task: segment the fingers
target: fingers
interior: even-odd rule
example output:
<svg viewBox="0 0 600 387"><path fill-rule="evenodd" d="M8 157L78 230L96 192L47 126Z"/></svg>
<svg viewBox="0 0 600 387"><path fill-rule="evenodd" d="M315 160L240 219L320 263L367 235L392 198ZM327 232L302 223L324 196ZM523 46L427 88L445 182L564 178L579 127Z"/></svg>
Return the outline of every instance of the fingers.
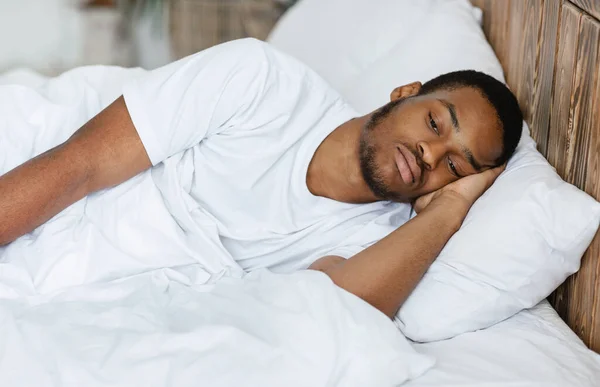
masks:
<svg viewBox="0 0 600 387"><path fill-rule="evenodd" d="M481 177L485 178L478 180L483 184L479 186L479 190L473 190L478 191L476 196L474 200L475 200L491 187L496 180L499 176L505 169L505 165L501 165L501 166L490 169L485 171L481 173ZM476 184L475 186L472 188L475 188Z"/></svg>
<svg viewBox="0 0 600 387"><path fill-rule="evenodd" d="M461 178L436 191L418 197L412 204L414 209L417 214L424 210L441 192L447 192L451 191L459 194L472 203L484 193L494 182L497 178L506 168L506 163L505 163L497 167L489 169L479 173Z"/></svg>
<svg viewBox="0 0 600 387"><path fill-rule="evenodd" d="M506 168L506 163L503 164L497 167L486 170L487 171L482 172L483 174L487 174L490 178L488 186L492 184L497 178Z"/></svg>
<svg viewBox="0 0 600 387"><path fill-rule="evenodd" d="M493 169L498 171L498 174L503 173L501 172L505 171L507 164L507 162L506 162L501 165L497 167L493 168Z"/></svg>
<svg viewBox="0 0 600 387"><path fill-rule="evenodd" d="M492 169L494 171L499 175L506 170L507 163L503 163L503 164L499 166Z"/></svg>

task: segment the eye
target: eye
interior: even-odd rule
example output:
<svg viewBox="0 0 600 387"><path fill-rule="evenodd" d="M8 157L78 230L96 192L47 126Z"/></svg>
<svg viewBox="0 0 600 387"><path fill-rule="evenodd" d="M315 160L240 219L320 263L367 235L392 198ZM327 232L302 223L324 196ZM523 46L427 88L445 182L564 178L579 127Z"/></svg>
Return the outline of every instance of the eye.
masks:
<svg viewBox="0 0 600 387"><path fill-rule="evenodd" d="M433 118L432 117L431 112L428 114L429 118L429 123L432 129L438 136L440 135L439 130L437 124Z"/></svg>
<svg viewBox="0 0 600 387"><path fill-rule="evenodd" d="M453 175L460 178L461 177L458 173L455 166L451 160L452 159L448 158L448 164L451 170Z"/></svg>

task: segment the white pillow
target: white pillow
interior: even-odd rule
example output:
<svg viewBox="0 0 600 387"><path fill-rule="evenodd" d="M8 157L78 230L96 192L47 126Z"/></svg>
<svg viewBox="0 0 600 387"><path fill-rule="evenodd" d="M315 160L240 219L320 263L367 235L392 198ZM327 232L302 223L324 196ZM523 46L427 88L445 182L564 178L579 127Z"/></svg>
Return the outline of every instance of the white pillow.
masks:
<svg viewBox="0 0 600 387"><path fill-rule="evenodd" d="M416 341L430 341L450 338L459 334L488 327L513 315L523 309L532 307L545 298L571 274L579 269L580 259L593 238L600 222L600 204L584 192L562 180L535 147L535 143L526 130L523 138L505 171L494 184L472 207L459 232L453 236L396 316L395 322L406 336Z"/></svg>
<svg viewBox="0 0 600 387"><path fill-rule="evenodd" d="M337 90L361 113L365 114L388 102L391 91L396 87L419 80L423 82L443 73L468 68L478 69L504 81L502 69L480 27L481 12L466 0L302 0L285 14L267 39L272 45L298 58L316 71Z"/></svg>
<svg viewBox="0 0 600 387"><path fill-rule="evenodd" d="M563 181L537 150L525 126L524 133L516 154L496 183L473 207L459 232L452 238L396 317L396 323L409 338L418 341L429 341L447 338L465 332L485 328L539 302L549 294L569 275L578 269L581 257L594 235L600 222L600 204L588 195ZM278 48L291 54L313 67L362 113L371 111L389 100L389 92L395 87L416 80L425 81L445 72L469 68L483 71L502 80L501 67L480 28L481 13L466 0L303 0L290 10L273 31L270 40Z"/></svg>

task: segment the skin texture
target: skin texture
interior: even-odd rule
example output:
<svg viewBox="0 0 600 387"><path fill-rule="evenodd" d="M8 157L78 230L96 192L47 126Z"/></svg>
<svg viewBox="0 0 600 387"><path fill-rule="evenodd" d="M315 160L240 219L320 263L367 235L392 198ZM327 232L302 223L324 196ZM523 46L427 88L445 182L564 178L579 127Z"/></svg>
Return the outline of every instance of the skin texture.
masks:
<svg viewBox="0 0 600 387"><path fill-rule="evenodd" d="M417 95L421 84L416 82L396 89L391 93L391 104L398 104L385 115L381 110L349 121L336 128L320 145L311 161L306 179L307 186L313 194L344 202L363 203L386 199L414 202L419 215L382 240L346 261L338 257L324 257L310 267L325 273L338 285L362 298L389 316L393 315L410 293L451 236L457 231L473 202L493 183L502 168L489 169L502 150L501 130L492 107L477 91L466 87L422 96ZM152 166L121 97L76 132L69 140L20 166L0 177L0 245L6 244L39 226L68 206L93 192L118 185ZM401 177L396 161L397 149L401 145L412 152L421 170L419 179L406 184ZM487 172L478 173L467 161L462 148L468 148ZM447 104L452 104L461 131L453 130ZM449 167L449 159L462 176L472 175L458 180ZM437 126L439 134L434 131L431 122Z"/></svg>
<svg viewBox="0 0 600 387"><path fill-rule="evenodd" d="M492 184L505 167L502 166L463 178L427 195L419 198L415 204L420 214L378 242L347 260L337 256L324 257L312 264L309 269L321 271L328 275L335 284L361 298L388 316L393 317L399 308L409 296L449 239L460 227L471 206Z"/></svg>
<svg viewBox="0 0 600 387"><path fill-rule="evenodd" d="M93 192L120 184L150 167L151 163L129 115L122 96L78 130L73 136L64 143L38 156L0 177L0 245L4 245L39 226L70 205Z"/></svg>
<svg viewBox="0 0 600 387"><path fill-rule="evenodd" d="M385 199L404 202L410 202L423 195L436 190L458 179L497 166L494 162L502 153L502 129L497 120L494 109L478 91L470 88L462 88L451 91L440 91L427 95L417 95L421 85L417 82L394 89L391 95L391 103L400 102L389 114L374 124L371 119L378 111L345 123L333 132L319 147L309 167L307 184L313 194L345 202L362 203ZM403 183L396 165L395 158L398 145L403 145L413 153L422 172L419 180L413 184ZM447 107L440 100L453 104L460 130L455 130ZM366 154L360 150L356 151L357 145L365 144L372 149L372 160L365 160ZM470 164L464 152L466 147L481 167L479 171ZM368 164L368 172L377 176L365 176L364 164ZM380 188L370 185L369 180L379 182ZM453 173L450 163L454 166L458 176Z"/></svg>

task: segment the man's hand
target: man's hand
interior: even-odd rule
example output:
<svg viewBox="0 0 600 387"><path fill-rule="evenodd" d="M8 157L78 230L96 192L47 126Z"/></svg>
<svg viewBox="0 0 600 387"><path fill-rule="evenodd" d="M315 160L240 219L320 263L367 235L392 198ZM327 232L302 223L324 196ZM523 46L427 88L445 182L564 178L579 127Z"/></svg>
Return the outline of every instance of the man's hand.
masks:
<svg viewBox="0 0 600 387"><path fill-rule="evenodd" d="M496 179L505 169L506 165L504 165L476 174L464 177L435 191L420 197L414 202L413 207L417 213L421 212L433 202L444 196L452 196L459 201L464 203L467 212L472 205L493 183Z"/></svg>
<svg viewBox="0 0 600 387"><path fill-rule="evenodd" d="M463 178L439 190L419 198L414 204L419 216L414 218L378 242L347 260L339 257L329 256L315 262L310 268L324 272L339 286L363 299L387 315L393 317L398 309L404 302L450 238L459 228L472 204L488 189L503 170L504 166Z"/></svg>

